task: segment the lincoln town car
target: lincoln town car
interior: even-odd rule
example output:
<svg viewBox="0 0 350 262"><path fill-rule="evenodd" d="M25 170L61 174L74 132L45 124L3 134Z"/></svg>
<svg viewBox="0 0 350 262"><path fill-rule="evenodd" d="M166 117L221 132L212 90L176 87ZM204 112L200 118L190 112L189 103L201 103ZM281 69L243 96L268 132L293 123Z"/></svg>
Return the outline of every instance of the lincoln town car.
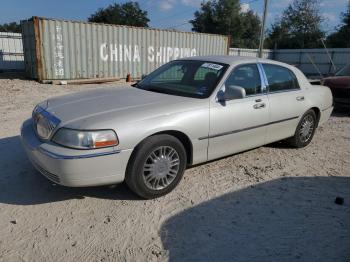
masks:
<svg viewBox="0 0 350 262"><path fill-rule="evenodd" d="M143 198L154 198L167 194L178 185L187 167L213 160L282 140L297 148L302 148L308 145L313 138L316 128L327 121L333 109L332 93L328 87L311 85L300 70L290 65L266 59L228 56L199 56L174 60L160 67L132 86L93 89L58 97L51 98L38 104L32 112L32 117L24 122L21 129L22 143L29 158L38 171L56 184L73 187L94 186L116 184L125 181L131 190Z"/></svg>

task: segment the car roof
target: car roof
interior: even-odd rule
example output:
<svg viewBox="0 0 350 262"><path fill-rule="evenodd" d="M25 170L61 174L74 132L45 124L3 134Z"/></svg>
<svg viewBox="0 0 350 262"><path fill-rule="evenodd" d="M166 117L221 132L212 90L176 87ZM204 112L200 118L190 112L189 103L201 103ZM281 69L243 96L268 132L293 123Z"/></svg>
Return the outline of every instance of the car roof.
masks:
<svg viewBox="0 0 350 262"><path fill-rule="evenodd" d="M179 59L182 60L195 60L208 61L212 62L228 64L230 65L242 63L256 63L258 62L263 63L267 63L281 65L287 67L291 66L290 65L272 60L254 57L237 56L223 55L216 55L214 56L196 56L184 58Z"/></svg>

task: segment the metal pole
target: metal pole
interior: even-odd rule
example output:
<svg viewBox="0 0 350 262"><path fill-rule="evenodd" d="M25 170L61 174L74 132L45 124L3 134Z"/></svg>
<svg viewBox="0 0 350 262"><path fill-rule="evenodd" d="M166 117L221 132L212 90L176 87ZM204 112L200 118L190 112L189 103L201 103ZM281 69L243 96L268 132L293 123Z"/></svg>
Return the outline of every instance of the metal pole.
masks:
<svg viewBox="0 0 350 262"><path fill-rule="evenodd" d="M320 39L324 47L328 57L332 66L333 66L334 72L336 72L336 67L331 56L330 55L328 50L322 38Z"/></svg>
<svg viewBox="0 0 350 262"><path fill-rule="evenodd" d="M262 58L263 50L264 41L265 33L265 29L267 13L268 5L268 0L264 0L264 9L262 25L261 30L260 36L259 51L259 58Z"/></svg>

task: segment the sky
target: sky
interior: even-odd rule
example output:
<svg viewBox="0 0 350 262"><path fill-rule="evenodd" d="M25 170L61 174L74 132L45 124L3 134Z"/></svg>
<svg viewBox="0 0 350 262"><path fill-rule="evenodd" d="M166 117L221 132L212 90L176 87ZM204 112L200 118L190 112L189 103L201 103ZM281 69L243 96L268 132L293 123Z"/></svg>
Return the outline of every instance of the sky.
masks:
<svg viewBox="0 0 350 262"><path fill-rule="evenodd" d="M15 21L19 22L21 20L36 16L51 18L86 21L90 14L94 13L98 8L105 7L112 3L123 3L127 1L107 0L1 0L0 15L0 23L6 23ZM187 22L193 18L193 13L200 8L200 5L203 0L140 0L139 3L142 9L146 10L150 19L150 27L157 28L173 28L183 31L191 31L191 24ZM340 13L346 11L349 0L320 0L321 13L325 19L323 23L323 29L329 33L340 23ZM267 24L269 26L277 19L292 0L269 0ZM252 10L261 16L263 7L263 0L241 0L242 10Z"/></svg>

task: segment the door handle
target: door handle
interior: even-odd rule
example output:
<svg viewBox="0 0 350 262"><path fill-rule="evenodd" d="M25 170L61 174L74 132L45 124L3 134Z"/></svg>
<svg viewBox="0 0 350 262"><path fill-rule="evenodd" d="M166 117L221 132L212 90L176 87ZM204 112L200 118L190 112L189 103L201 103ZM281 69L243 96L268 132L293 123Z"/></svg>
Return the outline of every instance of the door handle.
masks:
<svg viewBox="0 0 350 262"><path fill-rule="evenodd" d="M265 106L265 103L259 103L261 104L256 104L252 107L255 109L258 109L265 108L266 104Z"/></svg>
<svg viewBox="0 0 350 262"><path fill-rule="evenodd" d="M262 102L262 99L256 99L255 102L260 103L258 102Z"/></svg>
<svg viewBox="0 0 350 262"><path fill-rule="evenodd" d="M302 101L305 100L305 97L303 96L300 96L296 97L297 102L298 101Z"/></svg>

